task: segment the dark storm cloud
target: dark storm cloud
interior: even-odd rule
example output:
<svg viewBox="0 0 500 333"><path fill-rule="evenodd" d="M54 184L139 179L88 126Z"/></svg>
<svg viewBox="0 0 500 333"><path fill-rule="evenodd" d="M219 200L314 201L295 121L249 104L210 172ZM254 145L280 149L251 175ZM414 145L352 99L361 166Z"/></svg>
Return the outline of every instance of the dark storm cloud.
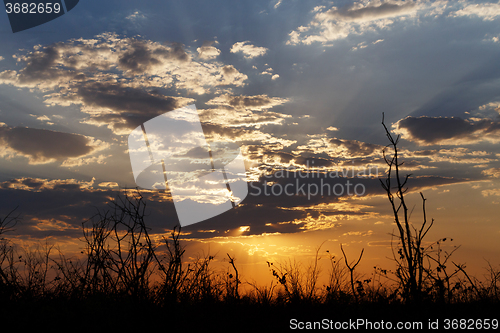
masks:
<svg viewBox="0 0 500 333"><path fill-rule="evenodd" d="M419 157L423 157L432 156L437 154L440 152L437 150L422 150L418 151L413 151L408 154L411 156Z"/></svg>
<svg viewBox="0 0 500 333"><path fill-rule="evenodd" d="M32 87L45 82L47 86L52 86L56 85L62 80L81 80L83 77L72 70L64 70L56 67L56 63L60 60L60 55L56 46L50 46L41 50L29 53L27 56L15 57L17 60L25 63L25 67L18 72L11 70L0 72L0 83L7 83L22 87L27 86Z"/></svg>
<svg viewBox="0 0 500 333"><path fill-rule="evenodd" d="M265 106L271 104L272 106L273 99L272 99L265 95L259 95L257 96L231 96L228 101L229 105L233 106L234 107L246 107Z"/></svg>
<svg viewBox="0 0 500 333"><path fill-rule="evenodd" d="M92 83L81 86L78 90L78 95L82 98L85 105L104 107L127 114L139 114L154 115L163 113L171 110L177 106L176 102L174 98L152 93L139 89L127 87L119 84L97 83Z"/></svg>
<svg viewBox="0 0 500 333"><path fill-rule="evenodd" d="M19 79L20 83L29 83L46 80L52 80L62 75L66 75L68 74L54 68L53 67L60 56L56 46L51 46L39 51L35 52L28 58L23 58L27 61L26 66L19 74Z"/></svg>
<svg viewBox="0 0 500 333"><path fill-rule="evenodd" d="M208 234L196 231L200 229L209 230L216 230L209 236L226 236L226 231L236 229L242 226L249 226L250 230L244 235L256 235L275 232L286 233L296 233L315 228L314 221L320 224L322 215L332 217L336 216L353 215L360 217L371 215L374 210L383 211L383 209L346 210L344 206L329 206L328 210L322 210L318 205L339 203L339 198L348 199L347 191L341 195L336 195L332 192L328 193L328 184L331 188L337 184L345 186L348 180L351 185L350 190L353 194L353 185L362 184L365 189L364 196L385 195L378 178L326 178L322 174L319 178L317 173L302 173L302 177L297 173L290 172L286 178L270 176L257 182L249 183L249 194L239 206L220 215L196 224L183 228L183 230L191 233L188 237L197 238L206 238ZM432 176L433 177L411 177L408 183L410 192L420 191L425 188L468 181L456 178ZM321 189L322 185L324 189L323 194L307 196L309 186L313 192L316 188ZM283 192L287 184L291 184L287 189L288 193L295 193L290 196ZM297 186L301 187L306 192L297 191ZM356 202L352 202L352 207L356 208ZM387 212L390 212L390 206L387 206ZM331 227L336 223L332 220ZM356 189L361 190L361 186Z"/></svg>
<svg viewBox="0 0 500 333"><path fill-rule="evenodd" d="M335 165L336 164L334 160L316 157L308 157L298 156L296 157L295 158L295 164L304 166L313 167L331 167Z"/></svg>
<svg viewBox="0 0 500 333"><path fill-rule="evenodd" d="M101 124L112 124L113 128L118 129L133 129L148 120L156 116L175 109L180 105L174 97L168 97L139 89L127 87L119 84L101 83L93 83L80 86L77 95L81 98L84 105L99 108L106 108L115 111L115 113L111 113L103 111L99 114L91 116L93 120Z"/></svg>
<svg viewBox="0 0 500 333"><path fill-rule="evenodd" d="M411 117L411 116L399 121L395 124L397 131L403 133L403 138L419 143L421 145L446 144L456 145L457 144L472 144L483 140L496 141L500 141L500 123L488 119L470 120L457 117L429 117L425 116L419 117Z"/></svg>
<svg viewBox="0 0 500 333"><path fill-rule="evenodd" d="M16 226L15 235L20 235L24 237L43 238L49 236L61 236L80 237L82 233L82 222L86 221L94 216L99 211L104 212L113 210L109 199L115 200L119 194L124 198L124 191L105 189L94 189L93 181L87 182L81 182L73 180L53 180L24 178L7 181L0 183L0 218L16 207L16 212L20 214L22 219ZM172 201L161 192L152 192L144 191L140 193L144 196L146 204L146 222L152 233L162 233L167 229L173 228L178 222ZM59 221L56 227L46 228L52 221ZM128 192L136 193L132 190Z"/></svg>
<svg viewBox="0 0 500 333"><path fill-rule="evenodd" d="M119 66L135 74L140 74L148 70L155 65L162 64L163 59L176 60L183 62L189 60L188 54L186 53L182 44L176 43L172 43L169 49L166 48L151 50L147 42L136 40L132 40L130 44L130 51L125 52L119 59Z"/></svg>
<svg viewBox="0 0 500 333"><path fill-rule="evenodd" d="M360 8L357 4L353 4L342 7L338 9L332 10L328 13L332 16L332 18L344 20L359 20L366 19L371 20L395 15L406 11L413 8L417 5L413 2L409 1L402 3L395 3L387 1L379 4L370 4L365 7Z"/></svg>
<svg viewBox="0 0 500 333"><path fill-rule="evenodd" d="M160 62L157 58L153 57L145 43L139 41L135 41L130 45L132 50L122 55L119 59L119 65L127 70L129 70L134 73L138 73L143 72L148 69L153 65L159 64Z"/></svg>
<svg viewBox="0 0 500 333"><path fill-rule="evenodd" d="M327 194L326 189L323 194L307 196L308 187L343 184L348 181L352 184L363 184L366 196L385 194L377 178L320 178L317 174L303 173L301 179L299 174L290 173L286 178L277 175L263 178L258 182L249 183L249 194L239 206L213 218L182 228L187 233L183 238L206 238L207 234L197 230L214 230L210 237L227 236L227 230L235 230L242 226L250 226L250 231L244 235L256 235L275 232L286 233L294 233L315 228L314 221L319 221L322 216L334 217L347 215L366 216L374 213L368 208L362 211L346 209L344 204L338 207L330 206L328 210L317 209L317 205L335 203L339 202L339 198L347 199L347 192L340 196ZM0 183L1 217L17 206L24 220L17 226L16 235L39 238L51 235L77 237L81 235L82 223L95 215L97 211L105 212L111 209L109 202L120 194L123 198L124 190L97 189L94 181L86 182L71 180L51 180L24 178ZM162 191L139 190L146 202L146 214L145 221L152 234L161 234L178 225L178 218L171 197ZM451 184L464 181L464 179L436 177L409 178L410 191L417 191L427 187ZM291 196L284 194L274 195L270 184L263 181L271 182L275 186L294 185L286 190L295 193ZM305 194L295 188L296 184L304 186ZM51 229L45 230L44 226L51 224ZM52 221L60 221L54 227ZM278 188L274 188L274 194L278 193ZM356 208L356 202L352 202L352 207ZM128 193L135 193L135 190L128 190ZM332 221L331 228L336 222Z"/></svg>
<svg viewBox="0 0 500 333"><path fill-rule="evenodd" d="M50 130L20 127L0 127L0 140L4 146L9 148L22 155L29 157L32 162L41 162L53 160L62 160L73 157L85 156L93 152L96 148L92 143L90 139L82 135L52 131Z"/></svg>
<svg viewBox="0 0 500 333"><path fill-rule="evenodd" d="M232 95L226 94L217 97L211 100L206 103L208 105L223 105L237 109L242 109L259 110L272 108L274 106L282 104L288 101L288 99L273 97L271 97L265 94L249 96L239 95Z"/></svg>

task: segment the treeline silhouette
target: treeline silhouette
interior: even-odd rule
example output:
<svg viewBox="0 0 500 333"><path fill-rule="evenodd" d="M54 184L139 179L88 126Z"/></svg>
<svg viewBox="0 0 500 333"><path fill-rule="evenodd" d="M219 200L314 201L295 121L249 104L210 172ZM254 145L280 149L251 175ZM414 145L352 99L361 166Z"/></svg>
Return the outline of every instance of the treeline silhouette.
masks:
<svg viewBox="0 0 500 333"><path fill-rule="evenodd" d="M214 326L227 330L249 331L262 327L286 330L290 319L301 318L308 321L325 318L367 318L391 320L406 318L497 318L500 307L500 267L488 263L487 275L481 280L467 274L465 265L455 263L451 258L455 250L445 252L441 246L450 240L444 237L431 244L424 240L434 222L427 219L425 208L426 198L421 193L423 220L418 226L410 222L406 197L408 176L400 177L399 137L394 138L383 123L389 142L390 154L383 153L388 166L387 177L381 180L391 206L397 231L393 236L394 270L376 267L368 277L355 270L362 257L364 249L356 260L349 260L341 244L342 257L337 257L318 247L313 261L307 264L295 261L267 262L272 283L265 287L243 280L238 271L237 260L228 253L226 270L222 271L213 268L214 257L208 254L186 261L180 228L174 228L168 237L153 239L146 224L146 201L139 191L118 195L107 210L101 210L82 224L84 245L80 257L68 258L49 243L25 249L7 237L20 219L15 210L0 219L0 313L20 327L55 322L74 326L83 318L90 318L101 329L124 329L132 325L153 325L158 328L203 328ZM319 264L320 257L327 257L329 269L325 280Z"/></svg>

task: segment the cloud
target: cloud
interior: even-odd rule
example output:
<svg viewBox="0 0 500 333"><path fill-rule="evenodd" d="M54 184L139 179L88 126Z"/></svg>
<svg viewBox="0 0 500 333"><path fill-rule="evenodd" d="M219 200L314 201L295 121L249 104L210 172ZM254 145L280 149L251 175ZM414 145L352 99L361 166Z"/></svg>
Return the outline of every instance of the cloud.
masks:
<svg viewBox="0 0 500 333"><path fill-rule="evenodd" d="M375 154L380 154L382 148L380 145L372 144L355 140L346 140L334 138L330 140L330 144L334 150L334 154L341 156L360 157L364 157L371 156Z"/></svg>
<svg viewBox="0 0 500 333"><path fill-rule="evenodd" d="M35 46L33 51L14 56L20 64L25 66L20 71L8 70L0 73L0 83L13 85L19 87L35 87L45 91L52 89L57 91L63 89L70 89L82 83L90 81L120 83L129 87L182 89L199 94L205 94L219 86L244 86L248 77L237 70L234 66L216 62L205 63L201 61L194 61L191 52L185 50L183 45L178 43L170 43L164 44L142 39L121 37L115 34L105 33L93 39L75 39L46 46Z"/></svg>
<svg viewBox="0 0 500 333"><path fill-rule="evenodd" d="M97 210L103 211L112 210L111 201L116 200L119 193L123 199L126 194L130 196L138 193L134 190L118 189L110 182L101 182L94 179L87 180L65 179L49 179L24 177L0 182L0 217L4 215L15 207L19 207L18 211L22 217L22 222L16 226L16 234L25 239L32 238L43 238L49 236L55 236L59 237L66 236L77 238L81 236L82 224L98 212ZM151 230L151 234L161 234L167 230L173 228L178 222L173 203L169 194L161 192L141 190L141 194L148 205L147 222L148 226ZM50 222L63 221L65 225Z"/></svg>
<svg viewBox="0 0 500 333"><path fill-rule="evenodd" d="M201 47L197 48L198 56L199 58L207 60L214 59L218 56L220 55L221 51L214 46L212 45L216 42L210 41L205 41Z"/></svg>
<svg viewBox="0 0 500 333"><path fill-rule="evenodd" d="M260 75L267 75L271 76L271 79L274 80L278 79L280 77L279 74L273 74L273 69L271 68L267 68L267 69L260 73ZM255 65L254 67L256 68Z"/></svg>
<svg viewBox="0 0 500 333"><path fill-rule="evenodd" d="M299 154L307 153L316 154L326 154L332 158L337 159L347 159L368 157L377 155L381 156L383 147L379 145L363 142L356 140L350 140L334 138L330 138L325 134L323 135L317 135L309 140L306 144L297 147L294 153Z"/></svg>
<svg viewBox="0 0 500 333"><path fill-rule="evenodd" d="M489 177L496 178L500 178L500 168L488 168L490 169L483 170L482 173L483 174Z"/></svg>
<svg viewBox="0 0 500 333"><path fill-rule="evenodd" d="M166 61L176 61L181 63L189 60L189 56L184 49L183 45L178 43L172 43L169 48L152 48L149 42L138 40L131 40L128 46L129 50L120 55L118 61L119 67L123 69L127 72L131 72L137 74L149 71L156 66L160 66Z"/></svg>
<svg viewBox="0 0 500 333"><path fill-rule="evenodd" d="M277 125L284 126L287 119L293 118L289 115L268 110L288 102L289 100L285 98L271 97L264 94L249 96L242 95L238 96L225 94L209 100L206 104L215 106L215 108L205 109L200 109L200 119L203 125L205 134L208 140L236 142L245 145L241 148L245 151L249 148L248 145L262 145L266 146L266 150L271 149L274 144L278 144L281 149L294 143L295 141L283 138L271 132L262 131L261 128L266 125Z"/></svg>
<svg viewBox="0 0 500 333"><path fill-rule="evenodd" d="M146 15L141 12L137 10L136 11L125 18L126 19L131 21L134 22L141 19L146 19Z"/></svg>
<svg viewBox="0 0 500 333"><path fill-rule="evenodd" d="M241 42L234 43L230 50L231 53L236 53L240 52L243 53L245 58L247 59L251 59L256 57L265 55L268 50L267 48L263 47L258 47L253 45L248 41L245 41Z"/></svg>
<svg viewBox="0 0 500 333"><path fill-rule="evenodd" d="M374 217L380 218L379 213L374 213L374 208L355 201L347 201L349 196L346 191L339 196L328 190L337 185L336 192L342 184L345 190L346 181L353 185L363 184L366 191L365 196L384 196L385 194L377 178L366 179L338 178L325 177L315 172L302 173L301 175L285 172L282 176L278 173L267 178L261 178L260 181L251 183L249 187L249 194L242 204L235 209L227 212L224 216L215 217L204 222L203 228L215 230L214 236L223 235L223 229L235 229L241 226L250 226L250 234L258 235L266 232L295 233L307 230L332 229L347 220ZM464 180L450 178L430 177L410 178L411 192L418 192L424 188L460 182ZM313 192L318 190L318 195L307 196L309 188ZM200 235L192 234L193 237L206 237L206 235ZM294 195L288 195L284 193L286 187L287 192ZM300 192L301 187L305 190L305 194ZM237 219L238 225L233 224ZM323 195L319 194L323 191Z"/></svg>
<svg viewBox="0 0 500 333"><path fill-rule="evenodd" d="M65 190L76 189L89 191L94 186L94 180L88 181L79 181L75 179L55 179L51 180L39 178L24 177L5 181L0 183L0 189L8 189L28 191L35 192L39 192L47 190Z"/></svg>
<svg viewBox="0 0 500 333"><path fill-rule="evenodd" d="M289 101L289 99L283 98L274 97L270 97L264 94L258 95L249 96L239 95L237 96L233 95L225 94L212 99L205 104L210 105L220 105L229 106L238 109L260 110L269 109L275 106L283 104Z"/></svg>
<svg viewBox="0 0 500 333"><path fill-rule="evenodd" d="M18 72L11 70L4 71L0 73L0 83L11 84L20 87L34 87L39 86L40 88L47 89L61 84L66 81L77 80L77 72L71 69L67 70L61 68L57 65L60 58L59 50L57 46L52 45L40 50L36 46L34 51L25 56L14 56L18 62L25 62L25 67ZM47 83L42 87L39 85L43 82Z"/></svg>
<svg viewBox="0 0 500 333"><path fill-rule="evenodd" d="M82 111L90 115L90 119L84 122L100 126L105 125L112 130L116 134L128 134L130 131L146 121L156 116L175 109L186 104L192 100L188 99L169 97L135 88L126 87L122 84L96 83L89 83L79 87L73 102L82 105Z"/></svg>
<svg viewBox="0 0 500 333"><path fill-rule="evenodd" d="M41 115L30 114L30 116L34 117L38 120L43 123L46 123L48 125L54 125L54 123L50 121L52 120L46 115Z"/></svg>
<svg viewBox="0 0 500 333"><path fill-rule="evenodd" d="M210 109L206 110L200 111L200 119L203 124L220 126L222 131L224 127L252 127L259 128L263 125L267 125L271 124L276 125L280 125L284 124L285 120L291 116L275 112L267 111L256 112L254 111L238 109L233 110L221 109ZM251 132L248 132L252 137Z"/></svg>
<svg viewBox="0 0 500 333"><path fill-rule="evenodd" d="M192 98L184 98L177 96L183 92L198 94L214 93L218 87L243 87L248 77L237 70L234 66L215 61L207 63L203 61L204 56L198 61L192 60L197 58L180 43L170 43L162 44L143 39L122 37L115 34L106 33L91 39L75 39L46 46L35 46L33 50L14 56L23 67L19 70L7 70L0 73L0 84L8 84L18 87L26 87L38 89L44 93L44 103L51 105L68 106L72 104L80 106L82 111L89 116L82 122L98 126L108 126L116 135L126 134L140 123L157 115L192 102ZM212 52L204 55L214 54L212 47L205 43L203 47ZM165 96L161 91L177 92L174 96Z"/></svg>
<svg viewBox="0 0 500 333"><path fill-rule="evenodd" d="M363 49L369 46L368 45L366 42L360 42L362 43L358 43L357 46L352 47L351 50L351 51L355 51L359 49ZM384 41L384 39L379 39L371 43L370 44L374 45Z"/></svg>
<svg viewBox="0 0 500 333"><path fill-rule="evenodd" d="M481 18L486 21L492 21L500 17L500 3L482 3L480 4L467 4L461 9L456 11L449 14L449 16L458 17L477 17Z"/></svg>
<svg viewBox="0 0 500 333"><path fill-rule="evenodd" d="M204 132L208 140L226 142L237 142L244 145L243 149L245 157L246 155L245 151L249 148L248 145L257 145L262 146L265 151L277 149L278 150L282 149L296 143L296 141L280 137L271 133L264 132L260 130L251 128L241 127L241 123L236 126L228 127L223 125L206 123L202 125ZM255 124L251 123L247 126L254 126Z"/></svg>
<svg viewBox="0 0 500 333"><path fill-rule="evenodd" d="M489 190L485 190L481 191L481 192L484 197L493 196L500 196L500 189L487 189Z"/></svg>
<svg viewBox="0 0 500 333"><path fill-rule="evenodd" d="M438 163L443 162L459 164L475 164L477 166L495 161L497 158L494 153L483 151L471 151L470 149L463 147L458 147L451 149L439 149L416 151L400 151L405 158L417 158L415 159L427 158L432 163Z"/></svg>
<svg viewBox="0 0 500 333"><path fill-rule="evenodd" d="M326 43L336 40L345 38L352 34L358 35L370 31L378 30L389 27L397 21L409 16L416 16L418 11L425 6L419 1L366 1L350 4L339 8L334 6L327 9L323 6L314 7L314 19L306 26L302 26L291 32L287 44L291 45L298 44L310 44L316 42Z"/></svg>
<svg viewBox="0 0 500 333"><path fill-rule="evenodd" d="M56 161L67 161L72 159L85 157L108 147L108 145L100 141L90 137L78 134L66 133L48 130L22 127L10 127L4 126L0 128L0 140L2 147L0 154L4 157L10 158L20 155L29 158L29 164L36 164L48 163Z"/></svg>
<svg viewBox="0 0 500 333"><path fill-rule="evenodd" d="M399 121L393 125L396 133L400 134L406 139L417 143L424 146L429 145L444 144L448 145L473 144L483 141L496 142L500 142L500 123L487 118L481 119L464 119L457 117L427 117L429 116L415 117L410 116Z"/></svg>
<svg viewBox="0 0 500 333"><path fill-rule="evenodd" d="M122 111L128 113L135 113L142 111L147 114L153 115L158 113L162 110L165 112L177 107L176 103L174 98L161 95L134 88L130 88L121 84L95 83L91 83L78 87L78 95L82 100L85 105L103 107L108 108L114 111Z"/></svg>
<svg viewBox="0 0 500 333"><path fill-rule="evenodd" d="M397 24L403 22L407 25L419 23L424 19L435 19L439 17L455 18L459 17L480 18L486 21L492 21L500 18L500 3L482 3L478 4L467 1L456 1L440 0L436 1L414 0L362 0L340 7L333 6L329 7L323 6L317 6L312 10L313 18L309 24L297 28L289 33L288 45L307 44L318 42L330 46L332 41L348 38L353 35L360 35L370 32L377 32L393 28ZM366 42L353 47L353 51L367 46Z"/></svg>
<svg viewBox="0 0 500 333"><path fill-rule="evenodd" d="M239 206L219 216L203 221L203 230L212 230L212 236L217 237L229 236L228 231L244 226L249 226L248 235L258 235L264 233L295 233L307 230L330 229L349 219L360 219L376 216L380 219L379 213L374 213L374 208L357 201L347 201L347 192L340 195L326 195L328 185L345 184L348 179L353 184L363 184L366 190L365 196L385 195L377 178L320 178L317 173L307 172L298 177L292 173L285 175L276 175L252 183L248 190L252 193ZM44 237L58 229L60 234L81 235L81 223L91 217L98 207L102 212L110 208L109 202L119 194L133 193L133 190L118 190L115 183L92 180L85 181L72 179L46 179L26 177L0 182L0 199L2 203L1 214L10 207L16 207L21 201L20 211L23 215L23 222L17 233L37 237ZM147 225L151 228L151 235L161 234L178 223L174 206L168 193L154 191L140 190L148 205ZM433 177L410 178L411 191L419 191L423 188L459 182L461 179ZM207 238L206 233L197 231L201 225L194 225L182 229L188 232L183 238ZM298 189L296 185L313 190L322 185L325 195L313 195L309 197ZM273 196L272 191L278 192L279 186L283 188L288 184L293 184L286 190L295 194L291 197L283 193ZM55 221L65 221L64 225ZM236 226L233 221L239 221Z"/></svg>
<svg viewBox="0 0 500 333"><path fill-rule="evenodd" d="M417 3L410 1L394 1L378 2L372 1L374 2L369 2L364 5L360 2L351 5L347 5L338 9L336 8L332 8L325 13L325 16L328 16L333 19L337 20L354 22L352 21L362 21L367 22L379 19L395 17L403 15L407 15L413 13Z"/></svg>

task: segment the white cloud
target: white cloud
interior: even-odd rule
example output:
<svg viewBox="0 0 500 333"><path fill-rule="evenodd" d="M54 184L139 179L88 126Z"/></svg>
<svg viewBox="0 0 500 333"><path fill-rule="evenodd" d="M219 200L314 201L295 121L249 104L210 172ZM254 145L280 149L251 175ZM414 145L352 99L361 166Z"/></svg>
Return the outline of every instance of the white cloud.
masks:
<svg viewBox="0 0 500 333"><path fill-rule="evenodd" d="M481 18L486 21L492 21L496 19L500 16L500 2L498 3L493 3L471 4L467 5L463 8L450 14L450 16L459 17L464 17L462 16L471 17L477 17Z"/></svg>
<svg viewBox="0 0 500 333"><path fill-rule="evenodd" d="M142 13L140 11L136 11L130 15L125 18L128 20L135 21L139 19L146 19L146 16Z"/></svg>
<svg viewBox="0 0 500 333"><path fill-rule="evenodd" d="M306 26L302 26L291 32L287 44L310 44L316 42L320 42L324 44L335 40L347 38L350 34L362 34L368 31L378 30L389 27L396 21L409 16L416 16L418 10L423 7L422 3L418 1L392 1L367 1L359 2L339 8L334 6L328 9L322 5L314 8L313 12L316 13L313 20Z"/></svg>
<svg viewBox="0 0 500 333"><path fill-rule="evenodd" d="M434 1L418 0L363 0L341 7L333 7L318 6L313 9L314 18L308 25L301 26L289 33L288 45L320 43L326 46L330 46L330 42L341 39L345 39L351 35L361 35L367 32L374 32L389 29L396 23L405 21L410 23L420 22L422 18L455 17L481 18L485 21L492 21L500 18L500 2L475 4L465 0L459 1L438 0ZM497 42L499 37L492 37L491 41ZM353 47L354 51L362 47L358 46ZM407 20L412 17L416 20Z"/></svg>
<svg viewBox="0 0 500 333"><path fill-rule="evenodd" d="M42 122L44 122L49 125L54 125L54 123L50 121L52 120L46 115L41 115L30 114L30 116L31 116Z"/></svg>
<svg viewBox="0 0 500 333"><path fill-rule="evenodd" d="M262 75L267 75L271 76L271 79L274 80L278 79L280 77L279 74L274 73L273 75L273 69L269 67L270 68L265 69L264 71L259 74Z"/></svg>
<svg viewBox="0 0 500 333"><path fill-rule="evenodd" d="M198 48L197 47L198 56L199 58L207 60L214 59L218 56L220 55L221 51L212 44L216 43L218 42L204 42L202 46Z"/></svg>
<svg viewBox="0 0 500 333"><path fill-rule="evenodd" d="M251 59L259 56L263 56L268 50L267 48L263 47L258 47L253 45L248 41L245 41L241 42L234 43L230 50L231 53L235 53L239 52L243 53L245 58L247 59Z"/></svg>
<svg viewBox="0 0 500 333"><path fill-rule="evenodd" d="M355 51L359 49L363 49L369 46L368 45L366 42L362 42L360 43L356 45L358 46L352 47L351 51ZM370 44L374 45L384 41L384 39L379 39L371 43Z"/></svg>

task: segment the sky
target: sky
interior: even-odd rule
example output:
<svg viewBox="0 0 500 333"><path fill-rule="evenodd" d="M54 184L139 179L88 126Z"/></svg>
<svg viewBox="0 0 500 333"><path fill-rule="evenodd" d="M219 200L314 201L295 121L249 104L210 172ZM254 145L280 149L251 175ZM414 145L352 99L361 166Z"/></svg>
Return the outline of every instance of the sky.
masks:
<svg viewBox="0 0 500 333"><path fill-rule="evenodd" d="M188 255L211 252L221 263L230 252L246 279L262 282L272 278L265 261L306 260L313 258L318 248L321 256L340 255L340 243L353 260L365 248L359 268L369 273L374 265L392 269L391 234L396 231L391 208L379 179L386 177L383 150L388 143L381 119L395 136L400 135L401 174L410 174L407 197L415 226L422 222L422 191L427 199L427 216L436 220L426 240L454 239L443 245L448 252L460 246L453 256L479 278L488 262L499 265L500 151L500 1L394 1L301 1L297 0L247 1L107 1L83 0L70 12L45 24L13 34L6 14L0 14L0 217L16 207L22 218L10 236L25 244L47 240L66 251L78 253L83 246L81 224L100 210L105 210L111 199L136 187L129 155L128 136L136 127L164 113L195 104L207 142L236 142L244 159L249 194L238 206L218 216L181 228ZM140 189L147 203L147 222L155 238L166 234L180 223L171 196L163 190ZM346 190L340 195L310 193L325 184ZM292 196L280 191L289 183ZM353 185L349 196L346 181Z"/></svg>

